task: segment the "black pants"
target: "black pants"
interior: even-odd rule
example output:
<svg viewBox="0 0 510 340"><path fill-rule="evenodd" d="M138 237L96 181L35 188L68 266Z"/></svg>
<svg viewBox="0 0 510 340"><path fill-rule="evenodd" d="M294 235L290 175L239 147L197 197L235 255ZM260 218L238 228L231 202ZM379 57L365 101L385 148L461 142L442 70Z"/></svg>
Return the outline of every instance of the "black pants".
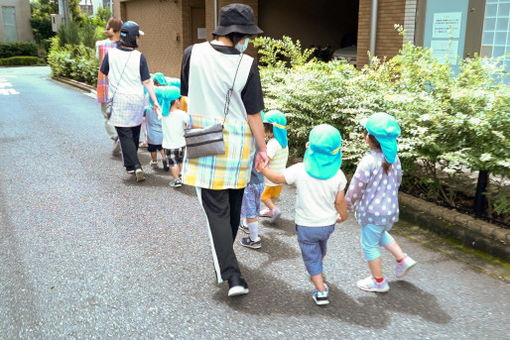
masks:
<svg viewBox="0 0 510 340"><path fill-rule="evenodd" d="M240 219L241 207L244 189L236 189L214 190L201 188L197 188L197 193L207 217L209 230L212 243L213 261L218 281L218 283L236 276L241 276L238 264L233 248L233 243L236 237Z"/></svg>
<svg viewBox="0 0 510 340"><path fill-rule="evenodd" d="M139 142L141 125L133 127L115 127L118 135L122 153L123 163L127 170L134 170L141 167L140 161L139 161L137 153L139 145Z"/></svg>

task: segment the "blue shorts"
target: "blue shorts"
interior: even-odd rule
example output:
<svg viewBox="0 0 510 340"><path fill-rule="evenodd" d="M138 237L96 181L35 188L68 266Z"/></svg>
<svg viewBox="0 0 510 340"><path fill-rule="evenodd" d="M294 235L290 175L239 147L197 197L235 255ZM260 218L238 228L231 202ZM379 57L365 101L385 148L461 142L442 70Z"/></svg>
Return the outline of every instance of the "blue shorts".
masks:
<svg viewBox="0 0 510 340"><path fill-rule="evenodd" d="M296 225L296 229L299 246L300 246L304 263L308 272L311 276L320 275L323 271L323 258L327 252L327 242L331 234L335 229L335 224L330 226L318 227L308 227Z"/></svg>
<svg viewBox="0 0 510 340"><path fill-rule="evenodd" d="M362 227L361 236L361 244L365 257L366 261L371 261L376 259L381 256L379 249L380 246L384 246L394 241L394 239L388 232L391 228L391 226L380 226L369 224Z"/></svg>
<svg viewBox="0 0 510 340"><path fill-rule="evenodd" d="M259 216L261 199L261 196L265 186L263 182L258 184L248 184L245 189L241 209L241 216L244 218L255 218Z"/></svg>

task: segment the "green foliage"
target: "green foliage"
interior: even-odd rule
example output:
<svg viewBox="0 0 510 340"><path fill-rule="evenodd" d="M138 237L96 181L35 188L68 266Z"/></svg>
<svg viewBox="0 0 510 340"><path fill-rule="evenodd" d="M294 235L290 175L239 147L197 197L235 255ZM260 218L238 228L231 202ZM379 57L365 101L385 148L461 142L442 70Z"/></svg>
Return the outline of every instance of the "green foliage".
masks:
<svg viewBox="0 0 510 340"><path fill-rule="evenodd" d="M302 52L299 43L294 44L289 38L285 37L281 40L266 38L255 38L254 45L259 48L261 66L260 71L267 109L279 109L288 115L290 147L295 156L302 156L309 132L313 126L323 123L333 124L342 132L344 168L352 169L367 150L359 120L375 112L384 111L396 117L402 129L402 135L399 139L399 156L405 165L406 173L403 184L404 190L421 192L427 198L455 206L457 199L456 189L444 185L445 181L454 179L462 172L484 170L500 176L510 176L510 87L500 80L505 76L499 60L476 57L461 61L457 75L448 64L442 64L433 57L429 49L406 43L398 55L388 60L373 59L371 64L358 70L344 62L337 61L326 63L311 59L309 50Z"/></svg>
<svg viewBox="0 0 510 340"><path fill-rule="evenodd" d="M81 43L80 28L78 24L74 22L68 22L70 23L63 24L59 29L57 34L59 39L60 44L63 46L68 44L71 45L78 45Z"/></svg>
<svg viewBox="0 0 510 340"><path fill-rule="evenodd" d="M31 15L30 22L33 32L35 41L40 44L42 44L48 39L56 34L52 31L50 14L58 13L58 0L38 0L30 2L31 10Z"/></svg>
<svg viewBox="0 0 510 340"><path fill-rule="evenodd" d="M0 42L0 58L6 58L16 56L38 56L37 46L35 43L31 42L13 41L15 42Z"/></svg>
<svg viewBox="0 0 510 340"><path fill-rule="evenodd" d="M48 63L50 66L54 76L69 78L89 84L94 85L97 83L98 61L95 57L95 50L87 47L82 44L73 46L68 44L63 46L59 41L58 37L54 37L48 58Z"/></svg>
<svg viewBox="0 0 510 340"><path fill-rule="evenodd" d="M15 57L1 58L0 59L0 65L3 66L28 65L43 65L45 64L43 59L38 57L30 56L13 56Z"/></svg>

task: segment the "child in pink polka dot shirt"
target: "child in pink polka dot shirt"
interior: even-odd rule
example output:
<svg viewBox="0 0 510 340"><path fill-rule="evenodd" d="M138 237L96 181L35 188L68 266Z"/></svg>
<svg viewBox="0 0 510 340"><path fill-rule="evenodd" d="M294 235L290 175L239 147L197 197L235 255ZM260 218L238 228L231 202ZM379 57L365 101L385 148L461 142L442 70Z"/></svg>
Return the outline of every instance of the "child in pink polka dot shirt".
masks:
<svg viewBox="0 0 510 340"><path fill-rule="evenodd" d="M374 113L362 124L365 128L365 140L372 149L362 159L358 165L346 195L346 199L349 211L354 211L356 219L362 228L361 235L361 243L363 251L371 272L371 276L357 282L357 286L364 291L377 292L386 292L390 289L387 280L383 278L381 256L379 249L380 245L384 247L397 259L396 277L400 279L417 263L406 254L405 255L398 244L388 232L394 223L398 221L399 212L398 201L398 191L402 178L402 170L400 161L397 155L397 143L396 139L400 134L400 127L393 117L385 113Z"/></svg>

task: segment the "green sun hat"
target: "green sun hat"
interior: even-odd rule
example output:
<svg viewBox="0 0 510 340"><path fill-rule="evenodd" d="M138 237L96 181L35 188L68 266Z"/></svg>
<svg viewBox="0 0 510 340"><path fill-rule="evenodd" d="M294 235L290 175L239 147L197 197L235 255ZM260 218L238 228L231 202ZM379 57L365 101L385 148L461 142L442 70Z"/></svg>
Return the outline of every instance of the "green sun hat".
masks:
<svg viewBox="0 0 510 340"><path fill-rule="evenodd" d="M168 84L168 83L163 73L159 72L158 72L153 75L152 79L154 83L157 81L160 87L161 86L167 86Z"/></svg>
<svg viewBox="0 0 510 340"><path fill-rule="evenodd" d="M287 147L288 143L287 134L287 121L285 115L281 111L277 110L270 110L264 115L263 120L264 123L268 123L273 125L273 132L274 136L279 143L283 148Z"/></svg>
<svg viewBox="0 0 510 340"><path fill-rule="evenodd" d="M168 116L170 112L171 102L180 98L181 97L180 93L180 89L174 86L159 86L154 88L156 96L161 107L163 116ZM152 106L152 100L151 103Z"/></svg>
<svg viewBox="0 0 510 340"><path fill-rule="evenodd" d="M326 124L322 124L313 128L309 136L309 145L305 153L303 163L304 163L305 171L311 176L318 179L328 179L334 176L340 169L342 161L342 152L341 148L342 140L340 132L333 126Z"/></svg>
<svg viewBox="0 0 510 340"><path fill-rule="evenodd" d="M383 153L387 162L391 164L395 161L398 149L397 140L395 139L401 135L401 130L395 118L387 113L382 112L378 112L371 115L368 119L363 119L360 124L364 126L368 133L374 136L380 144Z"/></svg>

